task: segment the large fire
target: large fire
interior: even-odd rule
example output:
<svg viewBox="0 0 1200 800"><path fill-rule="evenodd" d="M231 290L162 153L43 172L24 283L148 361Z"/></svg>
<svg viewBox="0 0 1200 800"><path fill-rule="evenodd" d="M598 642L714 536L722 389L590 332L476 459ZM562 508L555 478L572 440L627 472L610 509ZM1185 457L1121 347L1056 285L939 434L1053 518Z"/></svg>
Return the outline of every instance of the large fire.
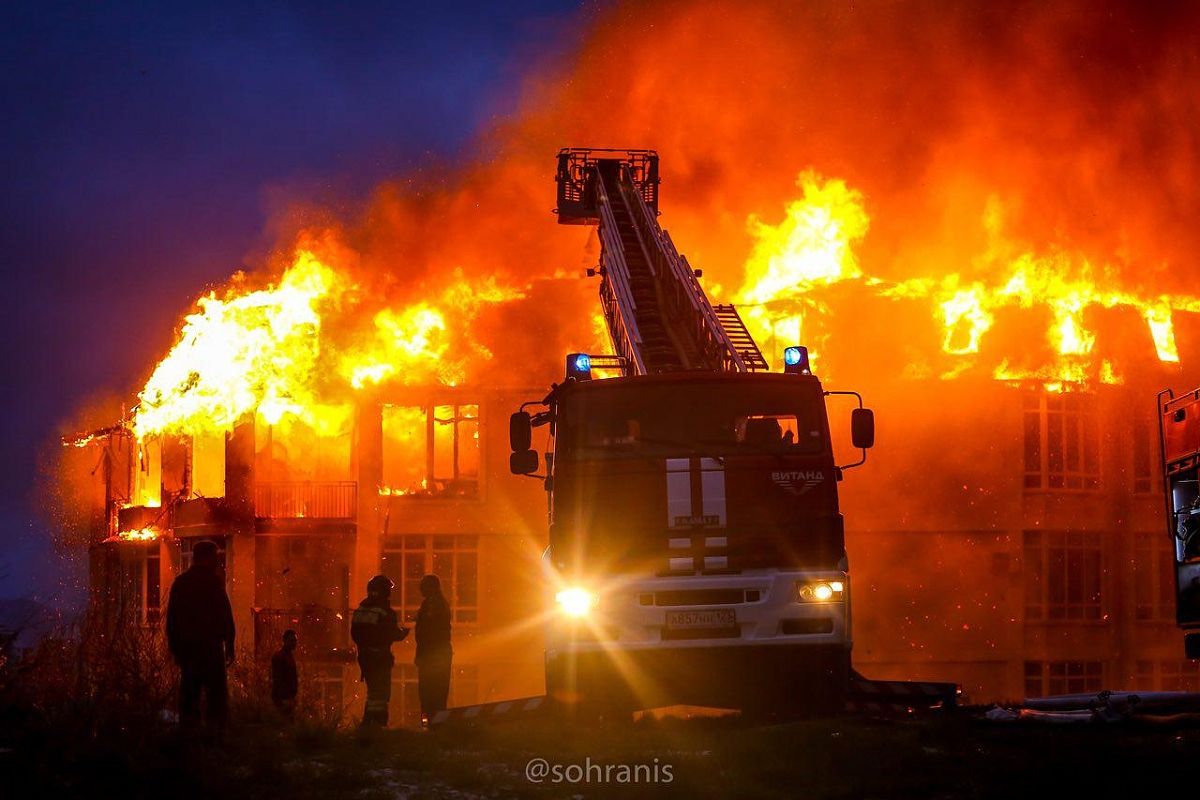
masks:
<svg viewBox="0 0 1200 800"><path fill-rule="evenodd" d="M984 276L971 280L958 271L943 272L940 276L885 280L863 272L854 247L868 232L870 222L863 195L839 179L825 179L808 170L799 176L800 198L788 204L784 220L773 226L753 217L748 224L755 241L738 300L747 305L745 316L761 340L813 340L804 321L829 313L823 299L825 289L844 282L860 282L884 297L929 299L931 314L942 330L942 350L949 355L968 358L977 355L999 309L1044 307L1050 311L1051 323L1045 335L1057 359L1033 369L1013 367L1006 361L990 366L993 377L1003 381L1040 380L1052 388L1089 382L1118 383L1121 379L1111 361L1091 359L1096 338L1083 316L1091 308L1133 308L1145 321L1160 362L1179 362L1173 323L1174 311L1200 312L1200 296L1141 295L1115 288L1115 269L1094 266L1085 257L1058 250L1043 254L1023 252L1009 259L999 255L1014 249L1005 241L994 209L985 221L996 246L976 259L972 271ZM941 375L950 379L977 365L971 360Z"/></svg>
<svg viewBox="0 0 1200 800"><path fill-rule="evenodd" d="M1028 10L1023 24L1010 30L967 8L930 14L887 4L831 14L817 4L751 3L733 6L696 1L600 12L577 53L530 78L520 112L486 132L479 158L452 172L382 185L361 214L303 220L280 240L289 261L199 298L170 349L141 389L131 423L138 442L160 435L214 435L251 416L280 429L293 422L320 435L342 435L357 398L396 386L463 386L494 368L510 378L518 362L528 367L522 383L557 378L544 368L570 349L602 348L603 330L594 300L585 308L532 290L535 280L582 274L597 262L595 234L555 226L548 212L554 147L621 143L656 147L663 157L663 220L718 299L736 302L769 361L787 344L808 344L820 374L837 376L833 346L856 321L838 315L847 293L920 306L938 341L915 343L887 379L981 377L1058 387L1122 382L1131 362L1106 350L1097 315L1108 310L1139 318L1160 364L1178 364L1177 317L1200 308L1180 270L1194 250L1195 147L1163 131L1185 130L1196 109L1192 96L1163 89L1195 84L1194 50L1182 24L1143 32L1137 81L1094 80L1083 55L1111 52L1110 30L1143 28L1135 8L1114 8L1111 16ZM1037 322L1018 353L989 349L1014 314ZM631 23L657 32L653 49L629 48ZM612 82L614 65L631 80Z"/></svg>
<svg viewBox="0 0 1200 800"><path fill-rule="evenodd" d="M214 292L197 300L197 310L185 317L176 344L156 367L140 393L132 424L138 439L164 433L191 435L226 431L243 418L254 415L270 426L285 420L301 422L320 434L335 435L345 430L347 390L386 383L456 385L464 379L468 362L488 361L492 356L487 347L478 344L456 358L450 354L451 328L469 327L481 306L521 299L522 292L488 279L476 285L459 271L434 301L420 300L400 308L386 307L366 316L370 326L354 325L355 318L374 305L361 297L351 277L322 262L313 252L301 249L279 279L263 287L240 292L230 288L221 299ZM341 333L329 336L327 316L333 318Z"/></svg>
<svg viewBox="0 0 1200 800"><path fill-rule="evenodd" d="M182 324L177 343L155 369L141 392L133 421L138 440L161 433L194 434L223 431L250 414L273 426L286 417L330 435L345 429L347 392L388 383L454 386L465 382L470 364L491 360L490 342L475 338L464 352L451 352L452 332L469 330L481 307L523 299L525 292L491 278L472 279L459 267L437 293L405 304L381 306L373 312L352 278L303 248L277 280L257 289L232 289L202 297ZM943 353L964 360L940 376L947 379L981 368L1003 381L1038 380L1049 386L1122 381L1112 362L1092 359L1095 337L1083 318L1090 308L1131 307L1145 320L1160 362L1179 362L1172 317L1176 311L1200 312L1200 297L1139 294L1114 288L1113 270L1066 251L1012 253L994 207L984 221L994 246L974 259L970 278L957 270L893 281L874 276L862 266L857 248L871 227L865 196L845 181L806 170L797 179L801 196L787 204L783 220L773 225L752 214L746 222L753 239L736 299L760 342L795 341L812 344L815 364L829 326L810 325L829 313L824 292L840 284L860 283L881 297L927 300L932 320L940 327ZM1049 309L1051 323L1044 336L1058 358L1032 369L1002 362L983 366L974 360L1000 309ZM327 335L327 316L336 316L337 335ZM581 317L594 327L600 315L591 310ZM364 316L370 324L346 322Z"/></svg>

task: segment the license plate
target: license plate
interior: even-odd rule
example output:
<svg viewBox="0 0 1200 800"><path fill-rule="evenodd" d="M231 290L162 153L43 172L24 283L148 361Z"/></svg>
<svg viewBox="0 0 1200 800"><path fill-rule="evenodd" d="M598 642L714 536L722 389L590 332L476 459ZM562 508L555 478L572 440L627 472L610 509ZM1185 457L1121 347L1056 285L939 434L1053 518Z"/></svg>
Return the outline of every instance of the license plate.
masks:
<svg viewBox="0 0 1200 800"><path fill-rule="evenodd" d="M668 611L666 617L666 624L669 629L726 628L737 627L735 611L731 609L709 609L707 610L681 611Z"/></svg>

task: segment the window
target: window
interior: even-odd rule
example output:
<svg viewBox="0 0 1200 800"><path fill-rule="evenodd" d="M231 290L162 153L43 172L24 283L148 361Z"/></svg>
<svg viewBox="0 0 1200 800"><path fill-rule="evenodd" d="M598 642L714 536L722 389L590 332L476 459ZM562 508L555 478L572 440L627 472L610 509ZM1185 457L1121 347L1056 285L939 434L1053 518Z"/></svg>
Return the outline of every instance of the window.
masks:
<svg viewBox="0 0 1200 800"><path fill-rule="evenodd" d="M1063 661L1041 662L1026 661L1025 666L1025 696L1034 697L1083 693L1100 692L1104 689L1103 672L1103 661Z"/></svg>
<svg viewBox="0 0 1200 800"><path fill-rule="evenodd" d="M1140 660L1136 662L1135 689L1146 691L1158 690L1165 691L1180 691L1193 692L1200 691L1200 661L1186 660L1170 660L1158 661Z"/></svg>
<svg viewBox="0 0 1200 800"><path fill-rule="evenodd" d="M345 685L344 674L341 666L329 666L306 662L301 667L304 671L301 675L301 684L302 700L311 704L312 710L324 721L337 724L344 718L348 709L344 691Z"/></svg>
<svg viewBox="0 0 1200 800"><path fill-rule="evenodd" d="M1025 395L1023 403L1024 431L1025 488L1035 490L1094 490L1099 488L1099 449L1097 425L1093 407L1094 396L1078 393L1032 393Z"/></svg>
<svg viewBox="0 0 1200 800"><path fill-rule="evenodd" d="M155 541L149 544L145 561L144 590L145 599L144 608L144 622L148 625L157 625L161 617L162 592L161 579L161 563L160 544Z"/></svg>
<svg viewBox="0 0 1200 800"><path fill-rule="evenodd" d="M407 622L413 622L422 600L419 588L420 579L427 574L436 574L441 579L443 591L451 607L454 623L475 624L478 619L478 537L473 535L404 535L389 538L382 558L382 571L395 582L397 589L393 596L399 599L397 610Z"/></svg>
<svg viewBox="0 0 1200 800"><path fill-rule="evenodd" d="M820 395L816 388L799 383L786 385L729 385L717 383L700 387L706 402L679 406L673 386L618 385L567 400L559 408L562 438L555 442L556 457L613 458L667 457L692 453L692 445L702 444L706 454L714 456L762 453L793 454L816 453L828 446Z"/></svg>
<svg viewBox="0 0 1200 800"><path fill-rule="evenodd" d="M1098 621L1103 618L1101 589L1103 571L1101 534L1080 532L1025 531L1024 540L1024 559L1026 619L1030 621L1045 620L1053 621L1076 620Z"/></svg>
<svg viewBox="0 0 1200 800"><path fill-rule="evenodd" d="M1161 487L1161 445L1157 419L1148 414L1141 413L1133 415L1132 448L1132 488L1135 493L1151 493L1159 491Z"/></svg>
<svg viewBox="0 0 1200 800"><path fill-rule="evenodd" d="M1159 663L1160 675L1160 687L1162 691L1180 691L1195 692L1200 690L1200 661L1188 660L1166 660Z"/></svg>
<svg viewBox="0 0 1200 800"><path fill-rule="evenodd" d="M1174 621L1175 605L1174 567L1171 543L1166 533L1137 532L1133 534L1133 555L1132 572L1135 620Z"/></svg>
<svg viewBox="0 0 1200 800"><path fill-rule="evenodd" d="M416 497L452 496L473 497L478 495L480 455L479 409L476 404L429 406L384 406L382 413L383 443L381 493Z"/></svg>
<svg viewBox="0 0 1200 800"><path fill-rule="evenodd" d="M197 538L180 538L180 573L184 572L192 566L192 550L196 542L208 540L216 544L218 549L218 569L225 577L226 584L229 584L228 570L227 537L216 537L208 538L201 537Z"/></svg>

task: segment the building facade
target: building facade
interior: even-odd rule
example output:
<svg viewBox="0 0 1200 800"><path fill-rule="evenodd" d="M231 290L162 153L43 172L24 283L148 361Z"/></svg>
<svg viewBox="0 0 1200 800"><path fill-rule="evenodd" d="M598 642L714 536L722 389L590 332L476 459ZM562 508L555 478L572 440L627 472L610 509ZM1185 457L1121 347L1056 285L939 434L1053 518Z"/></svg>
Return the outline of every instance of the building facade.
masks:
<svg viewBox="0 0 1200 800"><path fill-rule="evenodd" d="M361 688L348 634L348 618L371 576L382 571L397 584L392 603L410 622L421 600L415 586L426 572L440 575L453 610L455 661L450 702L461 705L538 694L543 690L541 617L547 500L540 481L508 474L507 417L538 390L459 387L400 390L359 402L336 435L309 436L249 420L225 435L134 444L126 436L108 440L107 514L101 515L91 559L93 608L113 624L160 625L170 581L189 565L192 543L209 538L220 545L244 663L263 664L287 627L299 630L305 689L322 709L348 720L360 712ZM1200 690L1200 666L1184 659L1174 620L1173 589L1163 507L1153 386L1099 386L1086 391L1047 391L1041 382L909 381L877 406L880 440L864 468L847 471L841 489L851 567L856 669L873 678L955 680L977 702L1107 688ZM396 647L392 719L409 723L418 719L411 640ZM830 407L835 430L841 410Z"/></svg>
<svg viewBox="0 0 1200 800"><path fill-rule="evenodd" d="M1100 386L1088 391L1047 391L1040 383L1008 385L990 380L911 385L904 404L937 408L938 414L892 414L867 475L846 474L843 496L853 580L857 669L873 677L957 680L970 698L982 701L1109 689L1200 690L1200 663L1184 659L1181 637L1174 624L1174 591L1169 539L1164 522L1159 436L1153 402L1158 386Z"/></svg>
<svg viewBox="0 0 1200 800"><path fill-rule="evenodd" d="M439 574L453 610L455 660L450 702L460 704L542 692L541 632L538 624L540 556L545 544L545 496L540 482L508 475L507 419L512 410L535 392L462 389L403 392L359 404L337 435L278 430L260 420L237 425L227 436L148 441L138 445L122 434L106 439L105 497L110 513L100 514L90 560L92 609L109 624L161 626L171 581L190 565L192 544L204 538L218 543L238 632L239 663L265 664L288 628L298 630L303 683L322 712L349 719L359 712L362 692L349 633L350 611L364 595L368 578L382 572L394 580L393 605L410 626L421 601L417 586L424 573ZM395 647L393 719L413 723L419 718L412 638Z"/></svg>

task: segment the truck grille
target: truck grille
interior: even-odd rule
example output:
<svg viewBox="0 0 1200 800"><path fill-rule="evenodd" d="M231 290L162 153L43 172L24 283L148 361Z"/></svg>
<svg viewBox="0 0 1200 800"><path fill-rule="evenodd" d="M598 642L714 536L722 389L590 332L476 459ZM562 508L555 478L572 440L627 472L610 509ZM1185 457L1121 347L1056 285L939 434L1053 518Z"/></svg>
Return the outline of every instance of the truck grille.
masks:
<svg viewBox="0 0 1200 800"><path fill-rule="evenodd" d="M738 604L746 602L757 602L762 595L758 589L725 588L717 589L667 590L638 595L640 605L667 607L682 606L704 606Z"/></svg>

